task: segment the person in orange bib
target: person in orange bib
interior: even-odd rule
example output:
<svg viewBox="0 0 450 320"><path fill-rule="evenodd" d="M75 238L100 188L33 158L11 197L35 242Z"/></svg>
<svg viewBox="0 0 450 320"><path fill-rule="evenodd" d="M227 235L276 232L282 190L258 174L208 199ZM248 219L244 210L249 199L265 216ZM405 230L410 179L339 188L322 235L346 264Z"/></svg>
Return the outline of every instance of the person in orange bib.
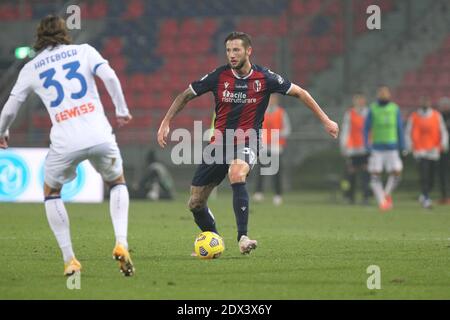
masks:
<svg viewBox="0 0 450 320"><path fill-rule="evenodd" d="M268 156L275 156L279 157L279 167L277 173L273 175L274 197L272 202L276 205L282 205L282 162L281 155L286 146L286 140L291 131L290 121L287 112L279 105L278 96L272 94L270 97L269 104L264 117L262 136L262 143L263 147L268 149ZM263 201L263 175L261 174L261 170L258 169L259 173L256 180L256 191L254 195L254 201ZM272 130L279 130L279 135L278 139L272 136ZM259 164L259 169L262 167Z"/></svg>
<svg viewBox="0 0 450 320"><path fill-rule="evenodd" d="M435 168L439 160L441 152L448 150L448 135L443 118L440 112L432 108L431 100L427 97L421 98L421 106L418 110L413 112L409 117L406 129L406 145L408 150L411 151L418 164L421 193L419 200L423 207L429 209L433 206L430 198L430 194L433 184Z"/></svg>
<svg viewBox="0 0 450 320"><path fill-rule="evenodd" d="M368 204L368 199L370 194L370 190L369 186L370 176L367 170L368 157L368 153L364 143L364 124L368 111L365 95L356 92L353 97L353 104L345 113L342 128L342 133L340 137L340 147L342 155L345 157L346 163L346 178L349 183L349 187L346 192L345 196L350 204L355 204L355 197L356 181L358 173L360 174L361 184L363 195L362 204Z"/></svg>

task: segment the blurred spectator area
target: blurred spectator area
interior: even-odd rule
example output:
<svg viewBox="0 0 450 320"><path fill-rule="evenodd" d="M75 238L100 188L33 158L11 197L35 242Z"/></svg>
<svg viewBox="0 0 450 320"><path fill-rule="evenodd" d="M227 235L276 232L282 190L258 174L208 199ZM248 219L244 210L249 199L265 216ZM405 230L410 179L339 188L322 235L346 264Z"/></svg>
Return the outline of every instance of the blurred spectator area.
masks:
<svg viewBox="0 0 450 320"><path fill-rule="evenodd" d="M430 96L434 104L442 97L450 96L450 35L443 42L441 46L436 51L429 54L418 68L405 74L402 82L395 92L395 96L398 103L408 112L417 107L421 96Z"/></svg>
<svg viewBox="0 0 450 320"><path fill-rule="evenodd" d="M252 36L254 50L253 61L289 76L292 81L307 86L315 75L329 68L334 58L344 54L344 1L326 0L254 0L238 1L156 0L138 0L124 1L90 0L80 2L82 19L105 21L104 32L89 41L107 59L119 77L130 109L135 117L127 135L123 129L118 135L119 141L137 144L153 140L160 121L178 93L187 88L190 82L200 78L218 66L226 63L223 45L223 39L228 32L235 30L245 31ZM450 83L450 38L446 38L439 50L429 55L420 67L406 74L401 85L395 92L396 101L406 108L413 107L420 95L428 94L435 100L447 94ZM1 21L38 20L47 14L59 11L65 1L16 1L2 0L0 4L0 17ZM172 127L184 127L192 130L194 120L202 120L205 127L209 127L214 107L214 98L209 93L192 101L174 121ZM396 10L395 0L358 0L351 3L353 11L352 28L354 37L367 33L365 9L372 4L379 5L384 14ZM31 115L33 130L48 130L50 124L44 109ZM97 81L107 117L114 121L114 107L102 83Z"/></svg>
<svg viewBox="0 0 450 320"><path fill-rule="evenodd" d="M291 65L294 71L294 76L291 78L298 83L307 85L315 74L328 68L334 56L344 53L344 29L345 25L344 14L344 1L310 0L297 1L291 0L287 11L289 22L290 45L292 61ZM359 35L367 31L366 22L367 17L366 8L370 5L378 5L384 14L388 13L395 9L394 0L360 0L351 2L353 13L353 35Z"/></svg>

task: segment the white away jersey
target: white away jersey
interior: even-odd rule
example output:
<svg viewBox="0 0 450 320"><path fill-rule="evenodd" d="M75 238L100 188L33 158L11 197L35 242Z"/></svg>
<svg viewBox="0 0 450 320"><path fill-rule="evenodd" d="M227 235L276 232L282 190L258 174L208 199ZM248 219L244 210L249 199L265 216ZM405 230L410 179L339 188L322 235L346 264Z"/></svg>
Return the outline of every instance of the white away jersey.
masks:
<svg viewBox="0 0 450 320"><path fill-rule="evenodd" d="M41 99L46 107L52 122L52 127L50 135L51 146L57 153L65 153L79 150L103 143L116 140L112 133L112 129L104 113L94 78L95 72L100 65L107 62L94 48L87 44L80 45L59 45L53 49L49 48L44 50L24 66L11 93L20 102L24 101L30 91L34 91Z"/></svg>

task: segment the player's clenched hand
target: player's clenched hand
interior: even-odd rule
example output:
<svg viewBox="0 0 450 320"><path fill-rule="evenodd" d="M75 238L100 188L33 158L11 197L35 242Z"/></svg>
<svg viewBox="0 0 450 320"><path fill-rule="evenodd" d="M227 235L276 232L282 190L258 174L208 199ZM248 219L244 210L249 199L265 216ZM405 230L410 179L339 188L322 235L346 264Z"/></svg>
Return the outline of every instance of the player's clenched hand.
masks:
<svg viewBox="0 0 450 320"><path fill-rule="evenodd" d="M337 138L339 133L339 128L337 123L329 119L327 119L324 123L324 125L325 129L330 136L334 138Z"/></svg>
<svg viewBox="0 0 450 320"><path fill-rule="evenodd" d="M132 117L130 113L129 115L125 116L117 116L116 119L119 129L120 128L126 125L131 121L133 117Z"/></svg>
<svg viewBox="0 0 450 320"><path fill-rule="evenodd" d="M7 149L8 147L8 137L6 136L4 137L0 137L0 148L3 149Z"/></svg>
<svg viewBox="0 0 450 320"><path fill-rule="evenodd" d="M163 121L160 126L159 130L158 131L158 142L161 147L164 148L167 143L166 140L170 130L169 124L167 121Z"/></svg>

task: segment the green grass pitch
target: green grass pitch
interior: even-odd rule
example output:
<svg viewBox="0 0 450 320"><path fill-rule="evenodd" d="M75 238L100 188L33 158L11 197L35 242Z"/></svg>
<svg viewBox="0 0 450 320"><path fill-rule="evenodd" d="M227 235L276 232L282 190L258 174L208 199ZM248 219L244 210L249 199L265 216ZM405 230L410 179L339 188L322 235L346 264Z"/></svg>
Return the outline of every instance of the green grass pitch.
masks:
<svg viewBox="0 0 450 320"><path fill-rule="evenodd" d="M437 206L430 212L424 211L411 196L405 194L395 197L395 210L381 215L375 207L348 206L331 203L326 193L292 193L286 196L284 206L274 207L269 200L260 204L251 204L249 235L259 241L259 247L250 256L242 256L238 250L230 194L221 192L218 199L212 199L209 203L227 247L220 259L205 261L190 257L195 237L199 232L182 196L176 202L130 202L129 241L137 274L131 278L123 278L111 256L114 240L107 202L98 205L67 204L75 253L82 264L81 290L67 290L59 249L47 223L43 204L0 204L0 240L1 246L0 299L450 299L450 211L448 206ZM381 290L369 290L366 285L369 275L366 271L369 265L378 265L381 271Z"/></svg>

